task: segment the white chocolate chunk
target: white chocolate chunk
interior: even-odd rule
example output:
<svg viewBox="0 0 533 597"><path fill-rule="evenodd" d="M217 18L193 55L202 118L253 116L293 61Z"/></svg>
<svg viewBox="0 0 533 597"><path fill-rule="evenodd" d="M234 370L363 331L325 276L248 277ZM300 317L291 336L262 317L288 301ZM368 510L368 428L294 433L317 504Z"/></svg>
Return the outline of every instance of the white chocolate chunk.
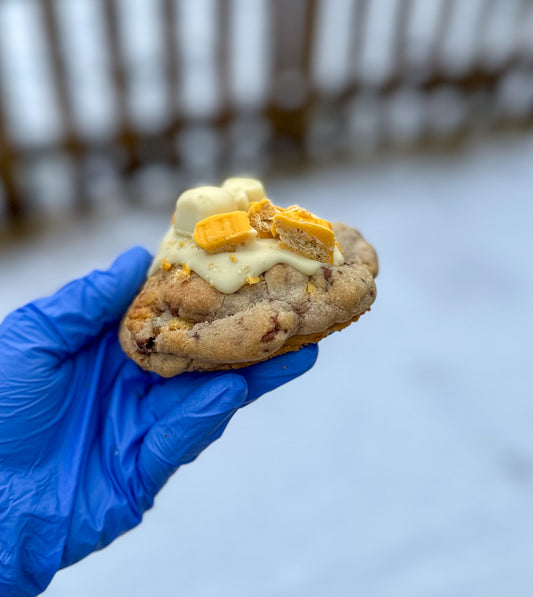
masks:
<svg viewBox="0 0 533 597"><path fill-rule="evenodd" d="M204 186L188 190L181 194L176 203L175 219L174 228L178 234L191 235L194 231L195 226L197 222L211 216L218 214L241 210L239 206L239 202L232 193L225 189L219 187L209 186Z"/></svg>
<svg viewBox="0 0 533 597"><path fill-rule="evenodd" d="M265 193L263 185L259 180L250 178L229 178L223 183L222 187L232 193L240 204L238 209L247 210L250 202L260 201L260 200L265 198Z"/></svg>

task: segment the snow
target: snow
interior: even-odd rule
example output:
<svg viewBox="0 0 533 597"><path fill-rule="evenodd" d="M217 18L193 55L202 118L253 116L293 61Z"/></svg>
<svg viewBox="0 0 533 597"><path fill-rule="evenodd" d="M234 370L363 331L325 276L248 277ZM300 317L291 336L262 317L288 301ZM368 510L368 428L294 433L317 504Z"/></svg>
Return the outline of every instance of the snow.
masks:
<svg viewBox="0 0 533 597"><path fill-rule="evenodd" d="M381 267L376 305L356 325L321 342L319 360L311 372L238 413L224 436L193 464L181 468L162 491L141 525L106 549L57 574L45 595L51 597L175 595L276 596L454 597L526 595L533 581L533 451L530 349L533 291L531 275L533 209L531 204L533 140L521 138L477 146L453 156L385 159L364 168L340 165L266 182L270 196L281 204L301 203L330 220L342 219L361 229L378 250ZM103 219L93 218L1 251L0 274L10 287L0 295L0 315L96 267L105 267L117 253L139 242L154 252L170 215L152 215L141 210L116 210Z"/></svg>

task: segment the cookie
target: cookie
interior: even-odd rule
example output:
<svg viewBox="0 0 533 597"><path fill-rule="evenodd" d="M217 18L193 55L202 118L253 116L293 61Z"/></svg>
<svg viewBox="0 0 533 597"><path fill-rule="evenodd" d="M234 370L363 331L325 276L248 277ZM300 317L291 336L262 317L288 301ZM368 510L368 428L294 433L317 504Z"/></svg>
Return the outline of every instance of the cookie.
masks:
<svg viewBox="0 0 533 597"><path fill-rule="evenodd" d="M190 194L183 204L178 200L174 223L163 242L144 286L129 308L121 324L119 338L124 351L143 368L168 377L187 371L210 371L243 367L318 341L332 332L340 330L356 320L369 309L376 296L375 277L379 271L376 253L357 231L341 223L332 225L299 208L291 207L290 219L298 208L299 225L283 220L285 239L281 242L275 223L279 208L274 211L264 204L254 210L254 201L244 202L245 189L232 179L232 195L240 202L237 206L226 194L204 189L198 192L200 208ZM247 209L256 216L264 212L263 221L245 220L242 214ZM223 218L215 218L213 226L208 219L218 215L216 203L223 204ZM254 200L264 201L258 192L257 181L253 181ZM248 222L255 233L254 224L261 229L261 236L249 233ZM319 261L308 256L311 249L325 259ZM204 246L195 244L194 235ZM269 231L265 224L264 219L269 219ZM224 243L221 235L228 235Z"/></svg>

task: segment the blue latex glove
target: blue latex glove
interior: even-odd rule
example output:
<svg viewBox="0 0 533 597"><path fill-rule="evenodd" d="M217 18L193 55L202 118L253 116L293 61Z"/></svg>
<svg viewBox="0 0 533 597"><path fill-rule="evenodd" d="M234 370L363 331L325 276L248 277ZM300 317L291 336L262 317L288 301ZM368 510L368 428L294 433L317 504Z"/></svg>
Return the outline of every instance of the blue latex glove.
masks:
<svg viewBox="0 0 533 597"><path fill-rule="evenodd" d="M47 587L56 571L103 547L140 522L144 511L151 507L155 496L178 466L190 462L222 434L232 416L240 407L308 370L318 354L314 346L232 373L183 374L169 380L142 370L122 352L117 339L118 322L142 282L151 258L145 250L137 247L120 256L108 271L96 271L65 286L51 297L37 300L10 314L0 326L0 595L4 597L36 595Z"/></svg>

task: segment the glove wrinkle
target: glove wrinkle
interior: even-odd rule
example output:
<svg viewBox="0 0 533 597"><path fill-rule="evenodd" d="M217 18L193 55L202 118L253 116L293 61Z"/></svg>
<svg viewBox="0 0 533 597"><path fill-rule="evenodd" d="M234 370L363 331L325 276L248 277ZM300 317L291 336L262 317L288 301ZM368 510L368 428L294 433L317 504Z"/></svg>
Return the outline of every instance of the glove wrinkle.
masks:
<svg viewBox="0 0 533 597"><path fill-rule="evenodd" d="M65 339L51 320L35 303L30 303L15 311L6 317L0 327L5 347L14 349L13 354L17 354L16 348L19 343L24 342L26 357L45 371L49 369L52 364L60 364L60 352L65 350L66 344ZM7 363L11 363L10 353L6 350ZM12 362L11 366L16 365Z"/></svg>
<svg viewBox="0 0 533 597"><path fill-rule="evenodd" d="M205 376L208 381L198 387L156 424L152 426L141 447L138 470L147 476L151 485L158 490L162 488L170 476L180 465L192 462L209 444L218 439L234 414L246 399L248 389L245 380L241 375L231 373L223 375Z"/></svg>
<svg viewBox="0 0 533 597"><path fill-rule="evenodd" d="M89 435L94 438L93 442L83 443L89 448L80 461L79 468L89 473L81 477L76 493L73 511L78 513L77 519L73 519L69 533L75 540L77 547L68 544L62 560L62 567L75 563L90 553L106 546L120 534L138 524L142 517L141 507L128 486L128 474L132 472L128 462L136 448L120 438L121 430L116 426L121 417L112 410L133 404L135 399L126 402L120 399L128 392L122 385L120 374L126 362L114 372L115 377L107 382L111 389L111 400L106 401L101 398L101 387L98 380L107 378L109 367L107 361L109 350L109 343L117 342L109 334L99 347L93 367L93 378L86 394L86 404L91 406L89 412L85 412L81 419ZM104 510L98 507L101 501L105 506Z"/></svg>
<svg viewBox="0 0 533 597"><path fill-rule="evenodd" d="M5 588L1 597L13 595L35 595L43 591L50 581L60 564L63 547L66 537L60 532L69 517L69 505L63 502L50 490L59 480L59 472L46 470L41 467L34 467L30 480L22 473L12 473L6 481L5 474L1 474L2 491L0 495L0 502L8 506L0 513L0 528L9 530L9 534L4 533L0 534L0 588ZM26 593L17 592L22 585ZM22 517L16 514L20 511L26 514ZM32 562L31 568L26 564Z"/></svg>

